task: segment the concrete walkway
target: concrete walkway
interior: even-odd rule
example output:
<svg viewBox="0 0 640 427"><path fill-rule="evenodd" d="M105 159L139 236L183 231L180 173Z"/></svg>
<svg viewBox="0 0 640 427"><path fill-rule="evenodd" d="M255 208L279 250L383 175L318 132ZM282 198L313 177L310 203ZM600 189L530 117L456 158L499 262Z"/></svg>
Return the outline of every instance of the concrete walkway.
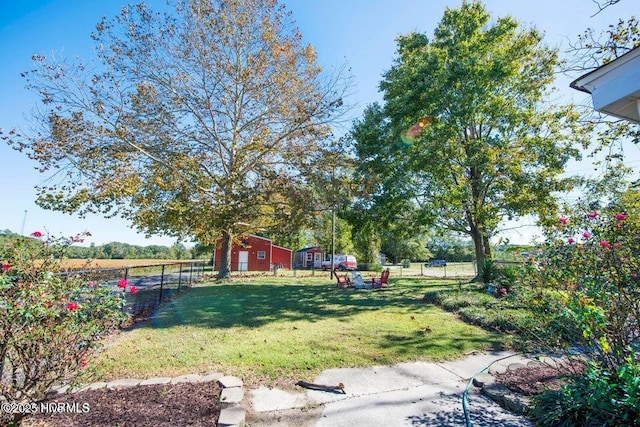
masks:
<svg viewBox="0 0 640 427"><path fill-rule="evenodd" d="M488 352L471 355L461 360L434 363L416 362L366 368L330 369L311 381L316 384L333 385L343 383L345 394L298 388L295 392L261 387L249 392L247 426L315 426L319 427L358 426L465 426L465 418L462 403L463 392L472 376L495 361L513 354L506 352ZM468 394L468 408L472 425L480 427L499 426L527 427L533 425L524 417L511 413L489 398L481 394L479 389L472 386Z"/></svg>

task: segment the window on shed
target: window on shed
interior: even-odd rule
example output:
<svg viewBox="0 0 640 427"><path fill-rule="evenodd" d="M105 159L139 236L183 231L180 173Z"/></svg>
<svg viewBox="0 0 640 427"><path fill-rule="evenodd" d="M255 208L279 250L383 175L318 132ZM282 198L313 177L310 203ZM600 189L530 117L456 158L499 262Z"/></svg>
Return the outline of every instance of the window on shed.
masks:
<svg viewBox="0 0 640 427"><path fill-rule="evenodd" d="M306 260L309 261L313 261L313 254L311 252L307 252L306 255Z"/></svg>
<svg viewBox="0 0 640 427"><path fill-rule="evenodd" d="M265 259L266 257L266 252L264 251L258 251L257 254L257 259Z"/></svg>

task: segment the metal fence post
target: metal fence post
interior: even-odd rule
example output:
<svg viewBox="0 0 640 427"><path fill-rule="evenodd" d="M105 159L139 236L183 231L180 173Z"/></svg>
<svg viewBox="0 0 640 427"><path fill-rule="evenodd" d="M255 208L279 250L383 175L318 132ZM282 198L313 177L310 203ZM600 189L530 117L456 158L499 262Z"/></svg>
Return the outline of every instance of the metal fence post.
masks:
<svg viewBox="0 0 640 427"><path fill-rule="evenodd" d="M190 286L192 283L193 271L194 265L192 261L189 266L189 282Z"/></svg>
<svg viewBox="0 0 640 427"><path fill-rule="evenodd" d="M178 264L179 270L178 287L178 292L180 289L181 284L182 268L182 263L180 263Z"/></svg>
<svg viewBox="0 0 640 427"><path fill-rule="evenodd" d="M160 286L159 301L157 302L161 303L162 302L163 290L164 276L165 270L165 266L163 263L162 267L161 280Z"/></svg>

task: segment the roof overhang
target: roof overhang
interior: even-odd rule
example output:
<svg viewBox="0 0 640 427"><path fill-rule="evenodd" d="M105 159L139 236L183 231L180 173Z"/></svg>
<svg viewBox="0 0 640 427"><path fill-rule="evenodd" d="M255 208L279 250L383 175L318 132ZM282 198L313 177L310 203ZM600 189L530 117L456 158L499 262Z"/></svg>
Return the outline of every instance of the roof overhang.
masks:
<svg viewBox="0 0 640 427"><path fill-rule="evenodd" d="M636 47L625 54L576 79L569 86L573 88L591 94L594 107L596 111L640 124L640 47Z"/></svg>

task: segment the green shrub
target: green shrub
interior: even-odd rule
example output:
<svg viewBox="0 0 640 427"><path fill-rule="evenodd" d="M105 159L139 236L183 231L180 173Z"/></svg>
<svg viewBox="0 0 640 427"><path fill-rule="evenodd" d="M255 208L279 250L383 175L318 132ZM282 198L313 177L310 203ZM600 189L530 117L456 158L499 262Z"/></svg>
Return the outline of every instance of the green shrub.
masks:
<svg viewBox="0 0 640 427"><path fill-rule="evenodd" d="M532 317L531 313L525 310L496 307L488 308L476 306L468 306L460 309L459 312L462 318L468 322L482 327L486 329L499 330L497 331L512 333L518 333L531 326Z"/></svg>
<svg viewBox="0 0 640 427"><path fill-rule="evenodd" d="M409 259L402 259L401 262L402 267L405 268L410 268L411 264L411 260Z"/></svg>
<svg viewBox="0 0 640 427"><path fill-rule="evenodd" d="M479 270L479 276L483 283L487 284L491 283L495 283L498 277L498 268L493 260L486 259L478 266Z"/></svg>
<svg viewBox="0 0 640 427"><path fill-rule="evenodd" d="M612 373L601 365L594 363L590 363L585 372L568 385L564 386L559 391L548 391L538 396L534 397L532 415L537 425L542 427L563 426L640 426L640 363L629 358Z"/></svg>
<svg viewBox="0 0 640 427"><path fill-rule="evenodd" d="M516 284L521 274L520 270L518 267L510 265L498 267L495 281L498 288L504 288L508 292L510 292L512 287Z"/></svg>
<svg viewBox="0 0 640 427"><path fill-rule="evenodd" d="M358 268L361 272L362 271L381 272L383 270L383 266L378 263L360 263L358 264Z"/></svg>

